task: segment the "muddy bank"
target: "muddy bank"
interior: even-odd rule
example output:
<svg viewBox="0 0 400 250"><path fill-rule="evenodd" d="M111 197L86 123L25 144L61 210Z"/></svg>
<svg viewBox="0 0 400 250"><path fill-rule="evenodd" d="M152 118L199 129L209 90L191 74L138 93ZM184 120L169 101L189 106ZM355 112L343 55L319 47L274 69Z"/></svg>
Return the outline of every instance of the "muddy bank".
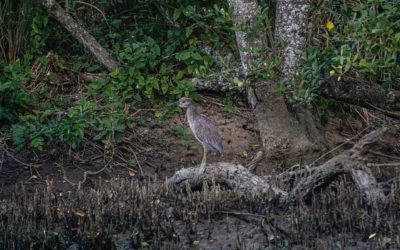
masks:
<svg viewBox="0 0 400 250"><path fill-rule="evenodd" d="M188 189L179 193L174 193L164 187L162 182L155 180L138 180L134 178L114 178L108 181L100 180L94 187L60 193L49 180L45 187L29 191L19 184L10 197L2 200L0 210L0 249L7 249L135 249L139 248L164 249L270 249L281 248L294 249L314 247L320 249L350 247L349 249L372 249L385 247L394 248L400 247L400 198L399 185L394 183L386 190L391 204L383 211L377 211L367 207L357 193L354 192L354 186L344 177L317 193L306 201L291 207L282 207L266 195L246 197L237 192L216 186L205 187L200 191L192 191Z"/></svg>

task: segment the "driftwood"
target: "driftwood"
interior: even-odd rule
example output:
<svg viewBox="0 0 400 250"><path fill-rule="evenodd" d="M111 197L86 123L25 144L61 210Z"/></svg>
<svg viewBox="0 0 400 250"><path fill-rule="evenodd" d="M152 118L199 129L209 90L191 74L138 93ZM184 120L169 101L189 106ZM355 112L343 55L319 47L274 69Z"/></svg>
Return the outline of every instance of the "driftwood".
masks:
<svg viewBox="0 0 400 250"><path fill-rule="evenodd" d="M41 0L40 2L55 19L66 29L71 33L71 35L81 42L84 47L90 50L91 53L96 57L98 61L106 67L109 71L113 71L118 68L118 64L112 57L96 40L86 29L71 17L68 12L63 9L55 0Z"/></svg>
<svg viewBox="0 0 400 250"><path fill-rule="evenodd" d="M368 204L376 208L387 205L387 198L379 187L377 182L367 165L362 155L374 143L388 130L385 128L380 128L364 136L350 149L334 157L323 164L313 168L285 173L275 177L279 180L284 175L291 178L296 176L297 183L291 191L284 191L268 181L268 179L253 174L247 169L240 165L236 165L228 163L219 163L206 166L206 170L204 174L196 167L181 169L168 179L168 184L175 188L181 189L185 188L188 184L193 187L199 187L205 182L213 182L231 189L234 189L249 195L257 193L268 193L285 203L289 203L304 199L307 196L315 189L329 182L332 178L341 174L349 174L352 178L360 192Z"/></svg>
<svg viewBox="0 0 400 250"><path fill-rule="evenodd" d="M206 171L202 172L200 168L196 167L182 169L176 172L173 176L169 178L168 183L175 188L184 189L188 183L194 188L201 186L205 181L210 183L214 182L231 189L248 194L264 193L273 192L274 195L278 195L287 196L288 194L284 191L276 187L271 186L267 181L267 180L253 174L246 168L242 166L229 163L218 163L206 166Z"/></svg>

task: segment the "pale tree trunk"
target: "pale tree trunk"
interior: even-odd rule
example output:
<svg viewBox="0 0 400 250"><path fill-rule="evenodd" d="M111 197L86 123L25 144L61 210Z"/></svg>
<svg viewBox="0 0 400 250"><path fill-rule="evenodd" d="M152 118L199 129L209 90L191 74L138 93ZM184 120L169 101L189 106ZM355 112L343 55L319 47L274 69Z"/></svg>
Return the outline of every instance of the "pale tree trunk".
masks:
<svg viewBox="0 0 400 250"><path fill-rule="evenodd" d="M323 138L317 129L312 118L309 111L304 109L296 110L298 120L293 114L289 112L283 96L277 93L277 83L282 80L286 82L292 80L296 70L297 64L304 50L305 40L305 32L307 25L306 20L309 7L307 1L297 1L281 0L277 2L277 14L275 31L275 40L284 39L286 46L283 53L282 76L277 79L266 79L261 82L253 83L246 81L248 91L256 91L248 93L249 101L253 108L258 121L261 137L267 158L266 165L266 172L270 173L277 164L289 165L294 163L313 158L320 149L323 144ZM233 8L233 21L237 29L242 22L248 23L249 30L236 32L236 37L240 53L244 74L247 75L252 64L258 64L257 60L262 57L252 52L261 46L262 36L255 38L249 38L250 29L257 12L258 5L256 0L232 0L228 2Z"/></svg>
<svg viewBox="0 0 400 250"><path fill-rule="evenodd" d="M283 40L286 44L286 45L283 51L283 56L282 73L284 74L283 79L288 81L293 79L294 75L295 75L298 62L304 51L305 43L305 38L307 27L307 17L309 8L309 4L307 0L278 0L276 8L275 33L275 40Z"/></svg>
<svg viewBox="0 0 400 250"><path fill-rule="evenodd" d="M81 42L84 47L88 49L95 56L98 61L106 67L109 71L113 71L118 68L118 64L106 50L96 41L94 37L69 15L69 13L62 8L55 0L40 0L40 4L46 8L49 13L66 29L70 32L72 36Z"/></svg>

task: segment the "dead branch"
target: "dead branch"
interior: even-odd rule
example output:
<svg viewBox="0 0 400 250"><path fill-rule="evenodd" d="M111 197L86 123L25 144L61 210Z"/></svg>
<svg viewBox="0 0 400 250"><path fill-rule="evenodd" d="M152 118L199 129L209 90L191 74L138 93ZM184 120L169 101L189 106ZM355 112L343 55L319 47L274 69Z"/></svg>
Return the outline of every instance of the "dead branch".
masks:
<svg viewBox="0 0 400 250"><path fill-rule="evenodd" d="M307 177L300 179L300 180L292 191L290 197L291 200L302 198L308 195L314 189L326 183L326 180L343 173L350 173L359 190L364 196L366 200L370 205L375 206L379 204L386 205L386 198L381 190L377 187L377 183L375 178L365 164L362 155L365 151L383 135L388 130L385 128L380 128L362 137L359 142L354 145L351 149L344 152L331 159L322 165L318 167L310 169L311 173Z"/></svg>
<svg viewBox="0 0 400 250"><path fill-rule="evenodd" d="M173 176L168 179L168 184L176 188L184 189L189 182L191 187L199 187L205 182L214 182L228 188L240 191L247 194L266 193L271 192L275 195L287 196L286 192L276 187L271 186L266 180L256 175L252 174L249 170L242 166L229 163L218 163L211 165L207 165L204 173L197 167L184 168L176 172Z"/></svg>
<svg viewBox="0 0 400 250"><path fill-rule="evenodd" d="M95 39L90 33L70 16L68 12L63 9L55 0L41 0L40 2L55 19L66 29L71 33L71 35L81 42L97 59L100 63L104 65L109 71L113 71L118 68L118 64L112 57Z"/></svg>
<svg viewBox="0 0 400 250"><path fill-rule="evenodd" d="M317 188L327 183L335 177L341 174L350 174L358 189L368 204L376 208L387 205L387 199L380 188L375 178L366 164L362 154L366 152L372 144L378 141L387 130L386 128L380 128L364 136L350 149L334 157L318 167L310 168L305 170L293 171L295 176L301 176L297 182L293 190L289 193L269 183L267 179L253 174L243 166L226 163L217 163L206 167L205 173L202 173L199 168L188 168L177 171L173 176L168 179L168 184L176 188L184 189L188 183L192 187L199 187L205 182L211 183L213 181L228 188L238 190L248 194L263 193L271 193L276 196L279 195L284 203L290 203L304 198Z"/></svg>

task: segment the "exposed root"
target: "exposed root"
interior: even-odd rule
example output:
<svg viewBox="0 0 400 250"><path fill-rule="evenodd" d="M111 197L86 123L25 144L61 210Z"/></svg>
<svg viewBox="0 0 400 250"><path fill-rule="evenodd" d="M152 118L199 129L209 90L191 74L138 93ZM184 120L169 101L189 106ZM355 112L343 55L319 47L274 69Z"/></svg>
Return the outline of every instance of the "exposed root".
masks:
<svg viewBox="0 0 400 250"><path fill-rule="evenodd" d="M365 161L362 154L386 132L387 128L380 128L364 136L350 149L334 157L325 163L317 167L299 170L290 172L290 176L302 176L297 182L294 188L289 193L271 184L268 180L253 174L245 167L228 163L219 163L207 166L204 174L197 170L199 168L188 168L177 171L173 176L168 179L168 184L176 188L184 189L188 183L192 187L199 187L205 182L209 183L214 182L230 189L238 190L247 194L256 194L270 193L274 196L279 196L280 200L286 203L301 200L310 194L314 189L327 183L334 177L340 174L350 174L362 195L368 204L375 208L381 207L387 205L387 198L383 193Z"/></svg>

